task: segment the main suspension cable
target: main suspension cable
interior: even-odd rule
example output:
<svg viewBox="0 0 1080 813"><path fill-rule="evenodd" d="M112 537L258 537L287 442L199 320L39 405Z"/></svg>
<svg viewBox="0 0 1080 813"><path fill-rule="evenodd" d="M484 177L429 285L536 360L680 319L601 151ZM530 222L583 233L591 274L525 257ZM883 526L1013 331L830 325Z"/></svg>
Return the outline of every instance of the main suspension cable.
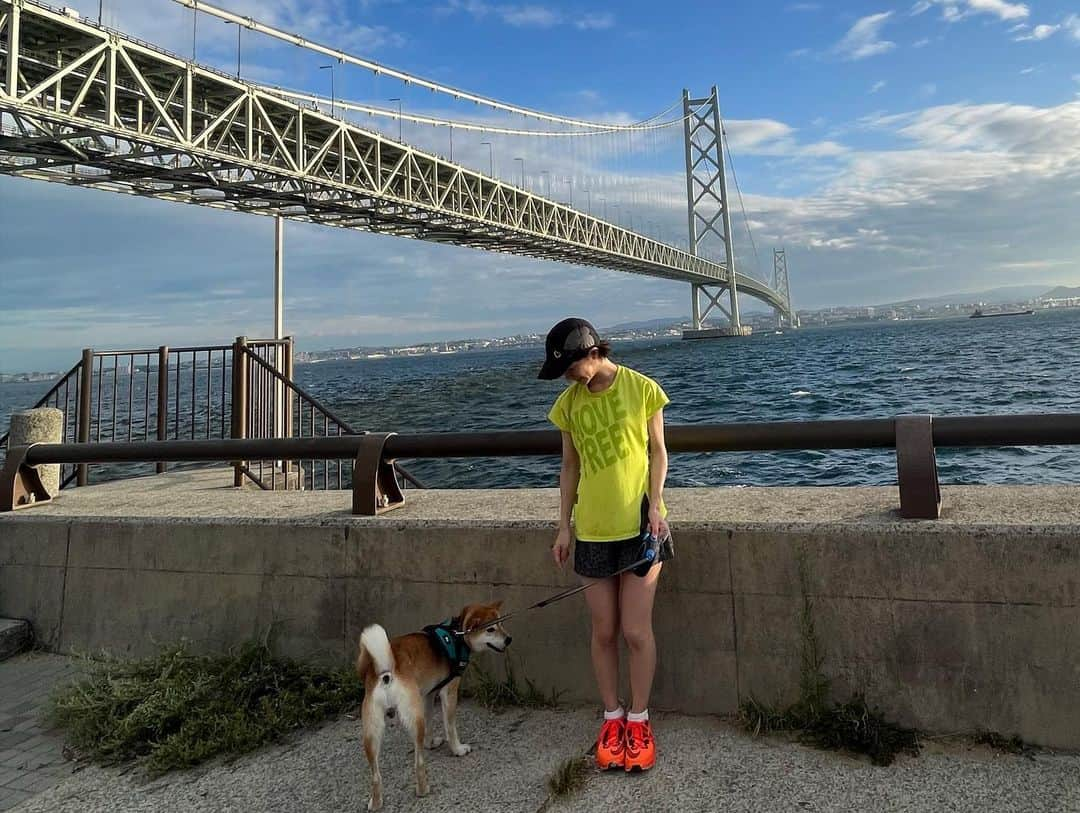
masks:
<svg viewBox="0 0 1080 813"><path fill-rule="evenodd" d="M420 77L307 39L299 35L291 34L248 17L243 16L198 0L172 0L177 3L193 10L196 14L200 11L280 40L335 58L341 62L353 64L379 75L384 75L440 93L503 111L545 121L607 132L632 131L639 128L635 125L617 125L595 122L533 110L497 100Z"/></svg>

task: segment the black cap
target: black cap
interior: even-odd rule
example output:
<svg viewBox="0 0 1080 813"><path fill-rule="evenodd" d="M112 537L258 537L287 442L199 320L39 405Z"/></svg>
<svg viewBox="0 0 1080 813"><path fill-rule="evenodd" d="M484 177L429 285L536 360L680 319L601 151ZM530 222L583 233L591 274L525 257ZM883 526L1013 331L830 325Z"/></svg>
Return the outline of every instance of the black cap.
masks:
<svg viewBox="0 0 1080 813"><path fill-rule="evenodd" d="M578 318L567 318L555 325L546 336L545 360L537 378L550 380L561 377L574 362L586 356L591 349L599 345L600 339L595 329L588 321Z"/></svg>

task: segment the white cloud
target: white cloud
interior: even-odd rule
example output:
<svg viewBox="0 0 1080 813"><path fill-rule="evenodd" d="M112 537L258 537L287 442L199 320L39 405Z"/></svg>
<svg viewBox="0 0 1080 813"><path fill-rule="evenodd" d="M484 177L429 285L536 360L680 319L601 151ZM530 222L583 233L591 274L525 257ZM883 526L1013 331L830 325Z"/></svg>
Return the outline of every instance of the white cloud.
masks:
<svg viewBox="0 0 1080 813"><path fill-rule="evenodd" d="M588 13L579 19L574 23L575 27L582 30L603 30L612 28L615 23L615 18L613 14L606 12L601 13Z"/></svg>
<svg viewBox="0 0 1080 813"><path fill-rule="evenodd" d="M1036 26L1032 29L1030 34L1021 35L1014 38L1015 41L1037 41L1046 39L1054 34L1060 29L1061 25L1053 25L1041 24Z"/></svg>
<svg viewBox="0 0 1080 813"><path fill-rule="evenodd" d="M888 83L884 80L879 80L872 85L869 91L870 94L875 94L884 88Z"/></svg>
<svg viewBox="0 0 1080 813"><path fill-rule="evenodd" d="M729 146L734 152L746 155L764 155L794 157L827 157L840 155L847 151L845 147L833 141L824 141L808 143L800 143L795 139L796 130L785 123L770 119L757 119L753 120L729 120L724 123Z"/></svg>
<svg viewBox="0 0 1080 813"><path fill-rule="evenodd" d="M533 5L519 6L495 7L497 15L507 24L518 27L531 27L548 28L557 25L563 20L560 13L548 7Z"/></svg>
<svg viewBox="0 0 1080 813"><path fill-rule="evenodd" d="M931 40L928 38L921 38L913 43L912 46L914 48L922 48L930 44Z"/></svg>
<svg viewBox="0 0 1080 813"><path fill-rule="evenodd" d="M615 16L609 12L584 12L576 16L568 15L552 7L538 4L504 5L490 3L485 0L451 0L439 10L445 13L460 11L478 19L490 16L514 27L547 29L562 25L571 25L580 30L602 30L612 28L615 23Z"/></svg>
<svg viewBox="0 0 1080 813"><path fill-rule="evenodd" d="M1080 16L1075 14L1071 14L1064 20L1063 25L1070 36L1075 40L1080 42Z"/></svg>
<svg viewBox="0 0 1080 813"><path fill-rule="evenodd" d="M350 3L346 0L311 0L301 3L291 0L229 0L228 7L230 11L287 31L301 34L311 40L346 50L370 54L381 49L401 47L405 42L404 36L385 27L355 24L350 21ZM174 2L147 2L143 0L109 0L101 5L103 23L170 51L187 56L192 52L192 11ZM204 13L198 15L196 56L199 62L213 65L229 72L236 71L237 28ZM264 62L273 51L294 53L299 50L244 28L241 37L242 69L245 76L261 81L280 81L275 68ZM64 5L73 8L89 19L97 21L99 0L65 0Z"/></svg>
<svg viewBox="0 0 1080 813"><path fill-rule="evenodd" d="M933 7L933 3L928 0L920 0L916 2L909 13L913 16L917 16L922 14Z"/></svg>
<svg viewBox="0 0 1080 813"><path fill-rule="evenodd" d="M834 52L849 60L857 60L885 53L896 47L894 42L883 40L879 37L881 29L894 13L890 11L866 16L857 21L834 47Z"/></svg>
<svg viewBox="0 0 1080 813"><path fill-rule="evenodd" d="M1030 13L1029 7L1022 3L1011 3L1004 0L920 0L912 10L912 14L921 14L930 8L932 3L942 6L942 18L949 22L957 22L967 17L980 14L984 14L994 16L1003 21L1026 19Z"/></svg>

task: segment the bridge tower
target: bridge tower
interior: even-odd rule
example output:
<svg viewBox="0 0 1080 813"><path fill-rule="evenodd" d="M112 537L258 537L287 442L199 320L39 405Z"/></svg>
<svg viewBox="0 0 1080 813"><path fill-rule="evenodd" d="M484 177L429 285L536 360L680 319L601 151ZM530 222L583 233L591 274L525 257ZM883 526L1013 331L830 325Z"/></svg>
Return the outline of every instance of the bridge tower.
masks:
<svg viewBox="0 0 1080 813"><path fill-rule="evenodd" d="M688 90L683 90L683 103L689 237L689 252L697 257L704 241L718 240L724 248L727 281L714 286L691 283L693 328L682 333L684 339L750 335L750 328L741 325L738 305L734 253L731 238L732 233L724 163L725 135L720 120L717 88L713 85L709 98L691 99ZM729 318L729 326L725 328L702 328L702 322L715 307ZM729 307L725 308L720 302L725 290L729 295ZM703 295L708 303L703 314L700 299Z"/></svg>
<svg viewBox="0 0 1080 813"><path fill-rule="evenodd" d="M781 248L773 250L774 265L773 288L781 297L785 305L784 310L776 308L777 327L783 327L785 323L790 327L799 327L799 319L792 309L785 249Z"/></svg>

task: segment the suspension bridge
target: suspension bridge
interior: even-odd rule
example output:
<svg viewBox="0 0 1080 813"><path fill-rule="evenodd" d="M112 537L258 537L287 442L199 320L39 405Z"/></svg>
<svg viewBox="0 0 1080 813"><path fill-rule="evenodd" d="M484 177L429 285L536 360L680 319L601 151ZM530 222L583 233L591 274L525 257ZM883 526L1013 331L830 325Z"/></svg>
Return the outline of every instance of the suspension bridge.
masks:
<svg viewBox="0 0 1080 813"><path fill-rule="evenodd" d="M693 328L686 336L742 335L737 294L751 295L774 308L780 322L794 323L783 252L775 253L772 283L736 270L725 163L725 139L715 87L702 99L683 92L681 110L630 124L595 122L528 109L407 74L196 0L171 0L192 12L192 58L186 58L64 10L28 0L0 0L0 173L198 205L276 216L279 250L283 218L633 273L691 284ZM685 161L688 233L685 248L648 231L648 220L637 229L605 217L592 214L599 201L581 187L577 198L589 196L587 209L574 208L572 177L566 203L547 194L528 187L523 157L520 182L496 176L492 154L493 139L541 139L580 143L652 144L671 133L679 138ZM489 109L512 121L473 121L403 112L366 102L325 96L252 82L240 76L241 30L332 58L330 72L349 64L379 76ZM195 61L199 15L237 25L237 76ZM488 173L453 161L453 133L461 138L487 137ZM406 142L404 123L449 130L450 157ZM396 121L398 138L354 121L365 113L369 119ZM702 326L713 308L728 316L729 327L711 330Z"/></svg>

